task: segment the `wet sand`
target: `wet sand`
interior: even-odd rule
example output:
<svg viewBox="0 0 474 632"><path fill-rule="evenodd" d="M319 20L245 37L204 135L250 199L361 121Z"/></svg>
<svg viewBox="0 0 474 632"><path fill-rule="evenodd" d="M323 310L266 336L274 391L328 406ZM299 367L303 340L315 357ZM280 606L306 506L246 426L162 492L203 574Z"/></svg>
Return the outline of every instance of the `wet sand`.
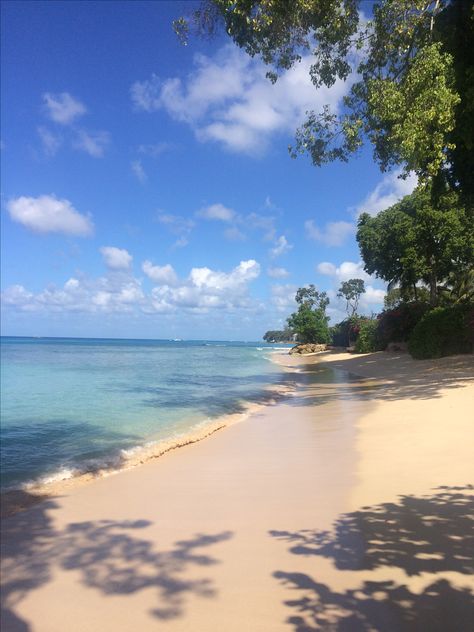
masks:
<svg viewBox="0 0 474 632"><path fill-rule="evenodd" d="M285 355L282 361L296 372L297 390L283 401L262 409L245 420L192 445L186 446L140 466L70 490L62 496L51 496L27 510L3 520L3 630L49 632L155 630L206 632L348 630L469 630L473 617L473 490L468 485L474 481L472 461L474 393L473 356L450 358L435 362L416 362L407 357L381 353L357 357L331 353L296 360Z"/></svg>

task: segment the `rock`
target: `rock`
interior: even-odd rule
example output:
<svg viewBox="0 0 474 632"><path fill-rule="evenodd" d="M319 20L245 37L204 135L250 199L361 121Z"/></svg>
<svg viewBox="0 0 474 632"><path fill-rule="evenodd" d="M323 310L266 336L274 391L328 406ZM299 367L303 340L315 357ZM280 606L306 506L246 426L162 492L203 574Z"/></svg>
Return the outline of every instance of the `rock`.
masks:
<svg viewBox="0 0 474 632"><path fill-rule="evenodd" d="M387 345L386 351L389 352L398 352L407 353L408 351L408 346L406 342L392 342Z"/></svg>
<svg viewBox="0 0 474 632"><path fill-rule="evenodd" d="M294 354L306 355L312 353L316 353L328 350L327 349L327 345L325 344L305 343L307 344L299 344L294 347L290 349L289 354L293 355Z"/></svg>

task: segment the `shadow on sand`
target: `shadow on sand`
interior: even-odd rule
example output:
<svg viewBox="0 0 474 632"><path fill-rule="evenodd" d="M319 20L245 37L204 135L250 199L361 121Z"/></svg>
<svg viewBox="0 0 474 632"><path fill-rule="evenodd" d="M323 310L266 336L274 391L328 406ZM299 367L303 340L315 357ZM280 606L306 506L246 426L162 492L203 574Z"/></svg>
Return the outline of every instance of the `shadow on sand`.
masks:
<svg viewBox="0 0 474 632"><path fill-rule="evenodd" d="M351 571L371 571L382 567L401 569L408 576L446 572L454 572L467 577L474 572L474 509L473 486L463 487L440 487L433 495L423 497L403 496L398 503L387 503L342 515L335 524L333 532L305 530L295 532L271 531L272 536L291 544L289 551L296 555L325 557L332 560L337 569ZM278 570L273 576L297 593L295 598L284 603L296 612L286 620L296 632L312 632L316 630L348 632L391 631L467 632L471 630L474 619L474 599L469 588L453 586L446 578L436 578L420 592L414 592L405 584L399 584L394 581L368 581L365 573L363 582L354 589L339 592L303 573Z"/></svg>
<svg viewBox="0 0 474 632"><path fill-rule="evenodd" d="M156 605L149 613L155 618L165 620L181 616L184 612L187 597L191 595L209 598L217 593L211 578L190 579L187 572L193 567L208 567L219 562L205 551L211 546L230 539L233 533L197 534L189 540L176 541L169 549L156 550L152 542L140 537L140 531L152 525L146 520L124 521L103 520L94 522L71 523L61 530L54 529L51 513L59 506L51 498L3 521L2 538L3 577L1 622L4 632L30 632L30 626L15 613L15 606L31 592L52 579L53 565L61 569L80 571L82 583L107 595L128 595L150 588L155 589Z"/></svg>
<svg viewBox="0 0 474 632"><path fill-rule="evenodd" d="M410 399L427 400L441 397L441 391L447 389L461 388L474 381L474 359L472 355L450 357L437 360L415 361L407 354L399 354L379 352L361 356L355 356L324 364L324 359L333 353L327 352L318 355L316 360L298 366L299 371L298 375L302 385L301 396L293 398L290 403L295 406L319 406L329 402L345 400L376 401L389 401ZM357 373L366 370L371 372L373 364L377 369L377 377L363 377ZM317 385L317 392L313 389Z"/></svg>

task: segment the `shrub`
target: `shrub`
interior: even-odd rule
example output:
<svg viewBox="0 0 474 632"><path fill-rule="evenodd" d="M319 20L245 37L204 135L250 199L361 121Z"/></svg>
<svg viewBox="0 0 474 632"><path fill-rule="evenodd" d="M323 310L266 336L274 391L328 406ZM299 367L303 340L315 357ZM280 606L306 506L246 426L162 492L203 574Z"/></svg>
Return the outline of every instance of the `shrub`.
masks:
<svg viewBox="0 0 474 632"><path fill-rule="evenodd" d="M417 359L441 357L461 353L469 353L473 351L474 343L474 304L460 304L448 307L439 307L427 312L414 328L409 340L408 347L412 356Z"/></svg>
<svg viewBox="0 0 474 632"><path fill-rule="evenodd" d="M364 320L359 325L359 334L355 344L355 351L358 353L367 353L379 350L380 346L378 331L379 329L379 320L375 319L376 320Z"/></svg>
<svg viewBox="0 0 474 632"><path fill-rule="evenodd" d="M332 327L331 326L330 332L333 346L346 347L356 342L357 338L358 338L361 324L369 320L371 320L366 317L355 315L344 320Z"/></svg>
<svg viewBox="0 0 474 632"><path fill-rule="evenodd" d="M378 317L379 323L378 332L380 348L384 350L389 342L404 342L408 340L415 326L429 309L429 305L422 302L401 303L396 309L383 311Z"/></svg>

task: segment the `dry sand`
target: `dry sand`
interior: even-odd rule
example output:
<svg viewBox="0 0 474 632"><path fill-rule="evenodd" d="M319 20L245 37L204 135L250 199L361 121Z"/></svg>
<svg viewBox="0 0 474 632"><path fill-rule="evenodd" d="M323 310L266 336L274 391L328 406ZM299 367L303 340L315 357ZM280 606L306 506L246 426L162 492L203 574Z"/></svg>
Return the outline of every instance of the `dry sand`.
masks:
<svg viewBox="0 0 474 632"><path fill-rule="evenodd" d="M325 353L307 359L282 357L281 361L297 373L298 388L293 395L196 444L178 449L142 466L84 485L3 520L3 630L10 632L114 632L159 630L205 632L310 632L316 630L367 631L371 630L468 631L474 619L473 580L473 454L474 366L472 356L449 358L434 362L415 362L407 356L381 353L355 357L344 354Z"/></svg>

